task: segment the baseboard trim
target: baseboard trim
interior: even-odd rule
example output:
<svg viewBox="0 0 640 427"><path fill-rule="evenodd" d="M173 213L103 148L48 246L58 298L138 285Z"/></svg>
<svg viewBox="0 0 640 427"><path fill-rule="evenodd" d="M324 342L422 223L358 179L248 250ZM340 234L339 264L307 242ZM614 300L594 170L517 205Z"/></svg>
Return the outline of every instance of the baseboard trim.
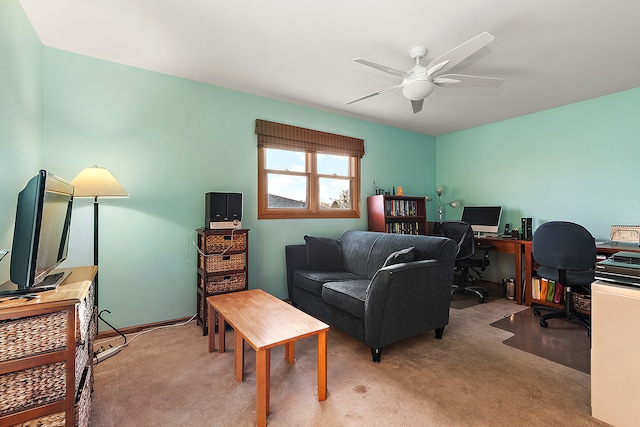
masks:
<svg viewBox="0 0 640 427"><path fill-rule="evenodd" d="M163 326L167 326L180 323L183 323L192 318L190 317L185 317L183 318L163 321L140 325L123 328L119 329L119 331L126 335L141 332L150 329ZM113 330L107 330L98 332L96 339L100 339L107 338L114 336L120 336L117 332Z"/></svg>

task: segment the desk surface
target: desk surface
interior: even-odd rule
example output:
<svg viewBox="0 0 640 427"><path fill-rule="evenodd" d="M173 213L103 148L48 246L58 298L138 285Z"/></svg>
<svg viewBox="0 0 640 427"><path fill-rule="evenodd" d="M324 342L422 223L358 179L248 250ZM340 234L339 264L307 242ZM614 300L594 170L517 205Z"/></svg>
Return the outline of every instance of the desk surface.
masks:
<svg viewBox="0 0 640 427"><path fill-rule="evenodd" d="M608 243L596 244L596 250L598 253L609 254L613 254L622 251L636 252L640 252L640 245L633 243L616 243L606 242Z"/></svg>

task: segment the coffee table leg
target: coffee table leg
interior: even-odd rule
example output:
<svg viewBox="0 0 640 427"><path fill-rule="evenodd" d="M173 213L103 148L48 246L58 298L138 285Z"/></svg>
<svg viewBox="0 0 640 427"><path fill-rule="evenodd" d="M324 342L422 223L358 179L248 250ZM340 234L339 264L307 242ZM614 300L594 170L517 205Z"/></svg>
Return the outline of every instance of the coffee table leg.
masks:
<svg viewBox="0 0 640 427"><path fill-rule="evenodd" d="M295 361L295 341L292 341L285 344L285 357L287 360L289 364L293 364Z"/></svg>
<svg viewBox="0 0 640 427"><path fill-rule="evenodd" d="M266 419L269 413L270 389L270 349L257 349L256 354L256 422L258 426L266 426Z"/></svg>
<svg viewBox="0 0 640 427"><path fill-rule="evenodd" d="M221 353L225 353L225 336L226 322L224 318L218 312L218 335L219 347L218 351Z"/></svg>
<svg viewBox="0 0 640 427"><path fill-rule="evenodd" d="M215 316L216 312L212 304L208 304L208 318L207 320L209 337L208 352L215 352Z"/></svg>
<svg viewBox="0 0 640 427"><path fill-rule="evenodd" d="M318 333L318 400L322 401L326 400L327 390L327 331L322 331Z"/></svg>
<svg viewBox="0 0 640 427"><path fill-rule="evenodd" d="M234 367L236 379L237 382L243 382L244 366L244 340L243 336L234 329Z"/></svg>

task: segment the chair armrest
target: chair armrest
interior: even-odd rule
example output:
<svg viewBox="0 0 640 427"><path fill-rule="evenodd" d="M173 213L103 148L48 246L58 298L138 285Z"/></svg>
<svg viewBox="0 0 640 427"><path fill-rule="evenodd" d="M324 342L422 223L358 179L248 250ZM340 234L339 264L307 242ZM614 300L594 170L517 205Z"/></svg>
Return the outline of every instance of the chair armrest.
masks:
<svg viewBox="0 0 640 427"><path fill-rule="evenodd" d="M291 295L293 284L293 275L296 270L304 269L306 264L306 244L300 244L296 245L285 245L285 254L286 268L287 280L288 296L291 297Z"/></svg>
<svg viewBox="0 0 640 427"><path fill-rule="evenodd" d="M489 244L478 244L476 248L478 252L479 251L483 251L482 258L482 264L480 267L483 272L485 269L489 264L489 253L494 247L493 245Z"/></svg>

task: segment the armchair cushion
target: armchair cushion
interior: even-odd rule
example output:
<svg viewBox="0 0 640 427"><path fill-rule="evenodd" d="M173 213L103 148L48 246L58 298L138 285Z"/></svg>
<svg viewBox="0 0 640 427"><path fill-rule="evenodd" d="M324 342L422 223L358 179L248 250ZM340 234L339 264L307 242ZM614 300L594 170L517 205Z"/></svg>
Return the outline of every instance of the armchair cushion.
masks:
<svg viewBox="0 0 640 427"><path fill-rule="evenodd" d="M414 261L415 255L414 251L414 247L409 247L392 253L389 255L383 265L385 267L396 264L410 262Z"/></svg>
<svg viewBox="0 0 640 427"><path fill-rule="evenodd" d="M306 244L306 269L320 271L339 271L343 270L342 255L339 240L330 238L316 237L305 235L304 237Z"/></svg>

